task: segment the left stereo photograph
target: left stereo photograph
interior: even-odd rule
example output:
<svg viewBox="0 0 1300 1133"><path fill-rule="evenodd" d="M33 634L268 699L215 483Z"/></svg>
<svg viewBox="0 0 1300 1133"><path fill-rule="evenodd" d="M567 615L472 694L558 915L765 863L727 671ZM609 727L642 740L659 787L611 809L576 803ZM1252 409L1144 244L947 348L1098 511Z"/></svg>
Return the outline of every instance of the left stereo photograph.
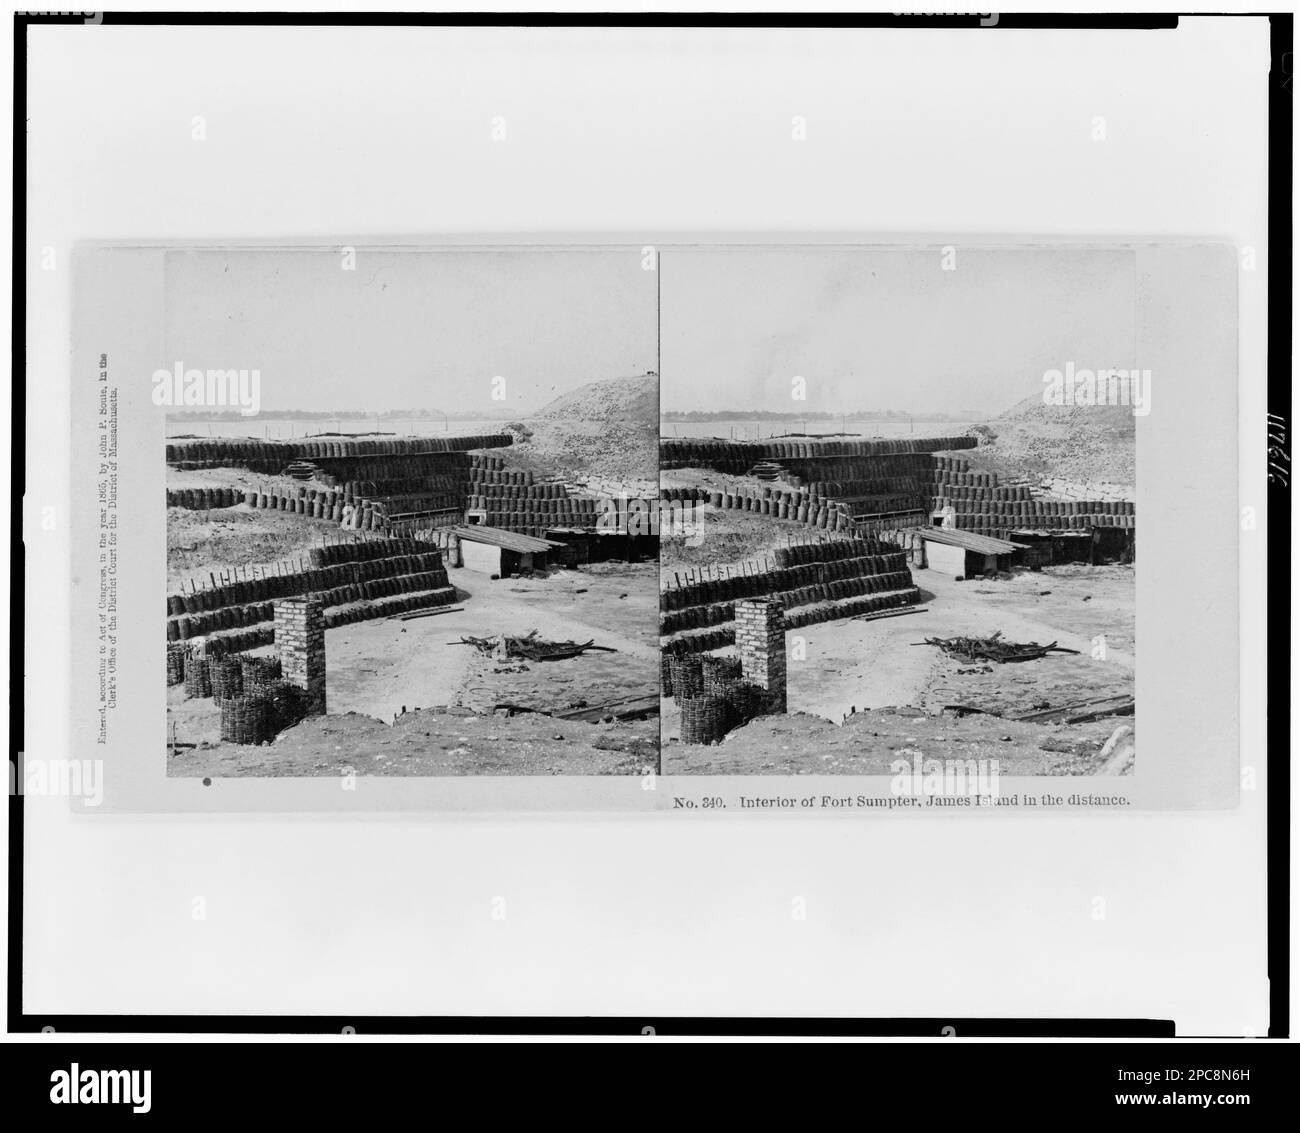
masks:
<svg viewBox="0 0 1300 1133"><path fill-rule="evenodd" d="M477 807L488 800L447 780L494 776L523 782L491 807L546 805L525 783L539 778L628 777L627 805L638 805L659 764L658 552L658 263L639 248L342 247L83 248L78 255L74 452L95 469L81 529L98 570L78 573L81 650L74 650L74 675L98 690L90 728L101 751L122 739L133 749L121 776L187 782L213 801L244 781L313 780L340 805ZM609 788L592 792L593 805L610 806Z"/></svg>

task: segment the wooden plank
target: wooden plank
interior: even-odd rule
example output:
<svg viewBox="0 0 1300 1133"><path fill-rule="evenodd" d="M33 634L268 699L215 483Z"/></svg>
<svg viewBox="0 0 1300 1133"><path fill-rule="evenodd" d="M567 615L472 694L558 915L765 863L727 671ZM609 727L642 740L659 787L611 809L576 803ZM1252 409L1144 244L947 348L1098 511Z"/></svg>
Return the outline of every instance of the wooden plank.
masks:
<svg viewBox="0 0 1300 1133"><path fill-rule="evenodd" d="M1117 696L1097 700L1077 702L1053 708L1038 710L1005 717L1026 722L1053 723L1083 723L1109 716L1134 714L1135 708L1135 698L1131 696Z"/></svg>

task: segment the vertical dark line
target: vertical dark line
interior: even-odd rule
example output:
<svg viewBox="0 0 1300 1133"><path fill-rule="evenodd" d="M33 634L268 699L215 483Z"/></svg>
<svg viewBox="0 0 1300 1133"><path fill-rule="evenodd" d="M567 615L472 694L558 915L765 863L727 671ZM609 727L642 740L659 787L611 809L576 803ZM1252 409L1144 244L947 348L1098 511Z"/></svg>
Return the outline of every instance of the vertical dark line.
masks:
<svg viewBox="0 0 1300 1133"><path fill-rule="evenodd" d="M10 768L15 780L8 802L8 884L7 1027L10 1032L18 1030L23 1011L23 853L24 837L23 752L25 748L24 704L25 610L25 549L23 537L26 421L25 377L26 293L26 133L27 99L26 54L27 18L16 14L14 20L13 186L11 280L11 474L9 699L11 707L9 743Z"/></svg>
<svg viewBox="0 0 1300 1133"><path fill-rule="evenodd" d="M1266 533L1267 689L1289 689L1291 664L1289 648L1291 560L1290 433L1292 429L1292 304L1293 96L1290 89L1294 44L1294 16L1290 13L1269 16L1271 60L1269 83L1268 261L1268 390L1265 444L1270 445L1272 419L1280 418L1286 431L1285 449L1288 459L1285 482L1268 483L1268 528ZM1290 803L1291 787L1289 701L1285 694L1267 699L1267 921L1270 1012L1269 1037L1289 1037L1290 979ZM1275 661L1281 672L1269 673Z"/></svg>
<svg viewBox="0 0 1300 1133"><path fill-rule="evenodd" d="M657 246L655 252L656 286L656 403L657 411L655 423L656 468L655 475L662 496L661 458L659 452L662 424L662 257ZM657 566L655 581L656 598L661 585L662 571L662 513L659 509L661 500L655 499L654 505L659 523ZM663 728L663 712L659 711L659 734L656 763L656 776L663 776L662 756L664 743ZM656 673L655 680L659 684L662 702L662 667ZM658 665L662 665L662 641L660 647L657 660ZM656 614L656 633L658 633L658 614Z"/></svg>

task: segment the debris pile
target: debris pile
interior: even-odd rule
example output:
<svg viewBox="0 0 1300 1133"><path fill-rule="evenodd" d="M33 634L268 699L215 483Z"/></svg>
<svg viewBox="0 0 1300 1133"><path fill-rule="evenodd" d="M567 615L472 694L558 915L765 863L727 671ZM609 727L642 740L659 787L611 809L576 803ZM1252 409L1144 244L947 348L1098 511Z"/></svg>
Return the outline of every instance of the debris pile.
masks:
<svg viewBox="0 0 1300 1133"><path fill-rule="evenodd" d="M1017 662L1039 659L1052 652L1078 654L1078 650L1061 647L1054 641L1044 646L1036 642L1018 643L1004 640L1000 630L987 637L927 638L915 645L925 644L938 647L946 653L969 661L986 660L1000 663Z"/></svg>
<svg viewBox="0 0 1300 1133"><path fill-rule="evenodd" d="M487 655L505 659L523 659L535 661L560 660L580 656L587 651L618 652L612 647L595 645L593 639L581 644L572 640L556 642L539 637L536 629L523 636L502 635L487 637L463 636L457 644L470 645Z"/></svg>

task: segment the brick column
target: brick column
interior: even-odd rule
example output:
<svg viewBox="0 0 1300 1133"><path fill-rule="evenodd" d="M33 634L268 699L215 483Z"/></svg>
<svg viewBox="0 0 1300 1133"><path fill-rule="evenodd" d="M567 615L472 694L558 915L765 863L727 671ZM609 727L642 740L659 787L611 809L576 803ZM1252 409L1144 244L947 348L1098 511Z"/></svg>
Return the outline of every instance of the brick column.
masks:
<svg viewBox="0 0 1300 1133"><path fill-rule="evenodd" d="M308 715L323 715L326 710L326 663L324 614L322 602L318 598L296 597L277 600L274 605L274 637L284 679L306 691L309 699Z"/></svg>
<svg viewBox="0 0 1300 1133"><path fill-rule="evenodd" d="M787 685L784 612L781 603L758 599L748 599L735 602L735 640L742 667L743 679L766 690L770 699L770 712L785 713L787 705Z"/></svg>

